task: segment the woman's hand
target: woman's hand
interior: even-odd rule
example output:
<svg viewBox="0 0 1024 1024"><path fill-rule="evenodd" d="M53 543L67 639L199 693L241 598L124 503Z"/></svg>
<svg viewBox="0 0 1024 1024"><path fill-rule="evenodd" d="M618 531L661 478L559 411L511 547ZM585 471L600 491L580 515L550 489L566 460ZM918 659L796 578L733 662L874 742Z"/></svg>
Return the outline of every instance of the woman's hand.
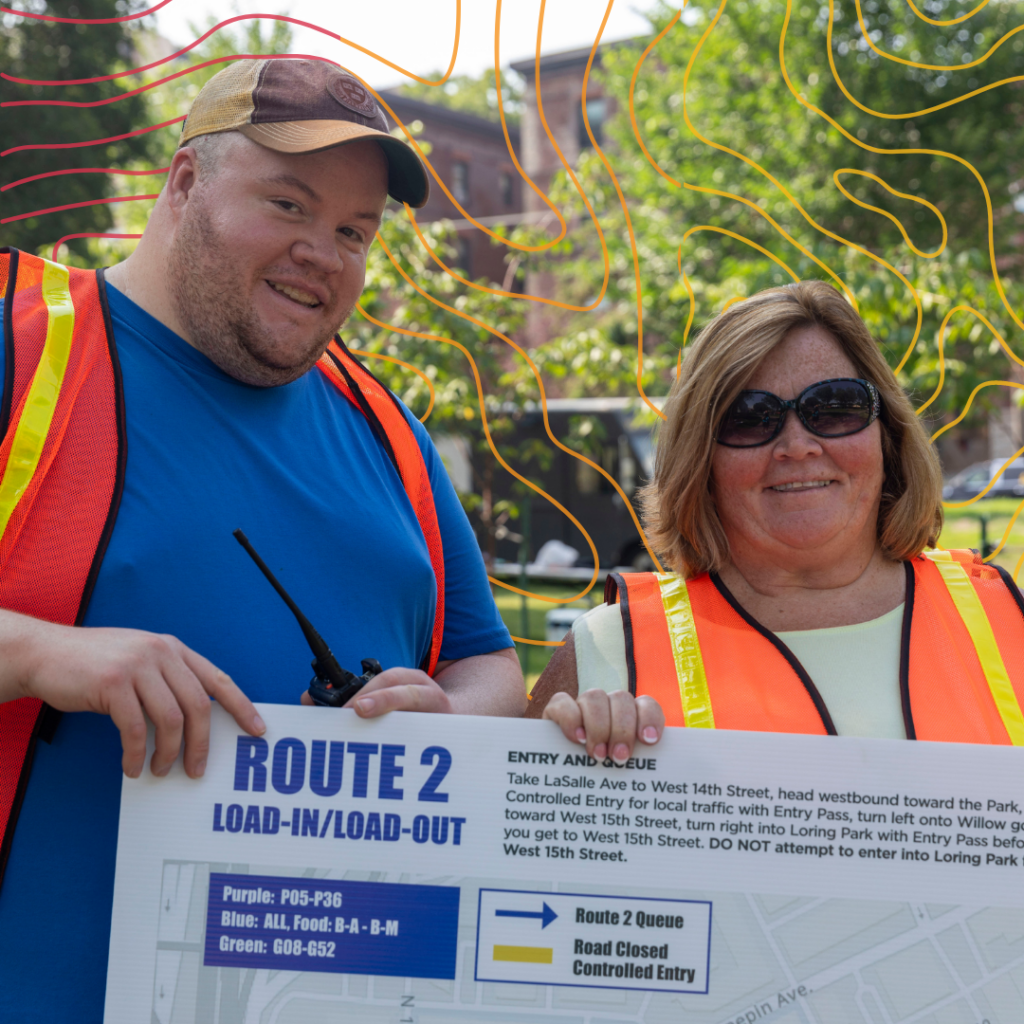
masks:
<svg viewBox="0 0 1024 1024"><path fill-rule="evenodd" d="M645 696L635 698L625 690L609 694L601 689L592 689L581 694L575 699L565 692L555 693L546 704L542 717L557 723L567 738L574 742L586 745L588 755L600 761L608 757L621 763L629 759L638 740L649 745L655 744L660 738L665 725L664 713L655 699Z"/></svg>

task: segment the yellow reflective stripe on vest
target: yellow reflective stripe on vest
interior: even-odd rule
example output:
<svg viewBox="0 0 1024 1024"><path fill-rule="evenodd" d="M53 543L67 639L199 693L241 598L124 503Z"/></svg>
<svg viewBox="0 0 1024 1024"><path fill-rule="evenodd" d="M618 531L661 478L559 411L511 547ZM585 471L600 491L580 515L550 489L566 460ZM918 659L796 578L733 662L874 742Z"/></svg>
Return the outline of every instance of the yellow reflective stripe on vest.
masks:
<svg viewBox="0 0 1024 1024"><path fill-rule="evenodd" d="M676 668L685 726L696 728L715 728L713 712L697 633L685 579L677 574L657 574L667 627Z"/></svg>
<svg viewBox="0 0 1024 1024"><path fill-rule="evenodd" d="M1009 677L993 631L979 596L963 566L945 550L933 549L923 552L938 568L956 608L970 635L997 709L1013 745L1024 745L1024 716Z"/></svg>
<svg viewBox="0 0 1024 1024"><path fill-rule="evenodd" d="M48 312L47 332L41 357L27 395L0 483L0 539L5 532L16 506L28 488L37 470L59 396L70 354L75 316L69 286L69 274L66 267L43 260L42 297ZM14 367L7 367L7 373L14 373Z"/></svg>

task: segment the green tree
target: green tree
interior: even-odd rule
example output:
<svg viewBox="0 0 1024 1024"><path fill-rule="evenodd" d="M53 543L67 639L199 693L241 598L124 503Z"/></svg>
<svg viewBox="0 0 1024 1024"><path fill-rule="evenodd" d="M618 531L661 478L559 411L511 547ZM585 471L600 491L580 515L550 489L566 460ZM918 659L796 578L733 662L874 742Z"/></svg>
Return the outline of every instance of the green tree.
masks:
<svg viewBox="0 0 1024 1024"><path fill-rule="evenodd" d="M362 309L385 328L356 313L342 333L349 345L367 353L401 360L419 369L430 383L401 365L371 356L367 365L419 415L427 413L432 386L435 400L426 423L432 434L463 437L471 448L474 477L472 490L459 496L476 527L481 546L491 557L508 521L520 515L520 500L530 489L513 477L512 487L501 460L532 482L551 460L551 446L516 439L516 426L528 402L540 398L536 381L518 368L524 361L495 332L512 339L523 323L522 303L468 287L438 269L424 250L404 212L389 207L378 240L368 258L366 286L361 299ZM420 227L430 245L449 263L455 258L454 233L445 221ZM479 376L479 389L470 358Z"/></svg>
<svg viewBox="0 0 1024 1024"><path fill-rule="evenodd" d="M255 19L221 29L188 54L152 69L133 79L138 85L148 85L195 66L239 53L262 54L286 53L292 49L292 29L286 22ZM162 123L185 115L204 84L226 66L227 62L218 62L172 79L144 93L148 123ZM153 134L150 150L144 159L125 161L124 169L136 171L169 166L178 144L180 123ZM118 204L114 209L113 231L123 234L141 234L152 211L153 200ZM98 266L109 265L126 257L136 245L135 240L87 239L87 263ZM164 175L119 177L118 195L144 195L158 193L164 182ZM152 33L139 30L134 43L148 64L167 42ZM189 28L193 38L197 38L217 22L210 16L202 28L190 23Z"/></svg>
<svg viewBox="0 0 1024 1024"><path fill-rule="evenodd" d="M83 79L111 74L134 65L131 23L100 25L65 24L5 15L1 46L3 70L12 77L39 80ZM42 106L5 107L3 114L5 148L42 143L70 143L121 136L150 123L145 98L136 96L105 105L85 108ZM152 161L157 148L153 134L144 134L99 146L14 152L5 158L5 181L10 182L56 170L79 167L124 166ZM31 181L5 193L5 216L108 197L119 192L111 175L89 173L64 175ZM112 205L96 205L36 216L2 225L2 243L33 252L67 233L110 231L115 218ZM113 98L130 90L132 79L60 87L32 86L2 81L3 101L51 99L85 102ZM143 7L139 0L47 0L27 5L33 12L72 18L106 18L124 16ZM85 239L68 243L80 261L86 261L90 249Z"/></svg>
<svg viewBox="0 0 1024 1024"><path fill-rule="evenodd" d="M1012 190L1024 173L1017 137L1022 110L1019 87L1006 85L931 114L889 121L867 114L848 101L833 78L828 59L829 6L795 6L787 23L786 5L772 0L737 0L719 8L706 6L672 27L648 57L636 80L636 124L652 160L643 154L628 117L630 81L647 41L606 50L599 73L619 112L607 127L609 159L625 194L638 250L646 350L675 360L687 333L691 303L679 268L687 274L695 299L694 331L729 300L791 279L779 263L722 230L742 235L787 264L798 277L828 277L822 263L844 281L896 367L917 332L917 307L905 283L870 256L884 258L918 289L922 326L902 379L922 401L939 383L937 339L942 318L958 303L976 307L1019 352L1024 338L997 293L989 260L984 193L969 170L953 159L927 154L874 154L857 145L945 150L969 160L984 178L994 199L996 245L1009 304L1020 309L1018 215L1012 205ZM832 46L837 69L851 94L882 113L915 111L1024 70L1021 37L1011 37L981 68L945 74L906 67L875 55L861 32L855 6L833 7ZM596 152L583 157L576 171L601 220L612 270L606 300L595 314L584 314L565 328L567 337L588 329L633 347L637 344L637 298L629 236L619 201ZM913 254L890 219L855 205L836 187L831 172L840 168L873 173L904 193L934 204L948 222L949 245L933 260ZM977 382L1008 374L1008 359L991 333L968 314L957 314L945 332L946 384L930 412L939 416L959 408ZM931 64L962 58L961 32L922 25L903 2L867 0L863 15L877 47ZM604 264L593 228L572 185L562 176L554 186L553 200L580 225L545 263L559 277L562 299L588 303L598 291ZM924 203L899 198L863 174L839 177L852 196L899 218L922 253L941 247L941 222ZM970 46L977 56L1012 27L1013 4L993 2L970 21ZM802 107L784 81L778 53L784 27L786 65L793 87L822 113ZM934 17L950 17L958 7L938 0L928 7ZM653 16L654 30L662 31L676 12L666 7ZM689 126L684 117L684 77L696 52L685 93ZM664 391L672 379L665 373L651 388ZM521 229L517 238L537 240L537 229ZM823 113L848 130L854 142L828 123ZM794 239L790 242L766 218L771 217ZM801 216L782 188L807 212Z"/></svg>

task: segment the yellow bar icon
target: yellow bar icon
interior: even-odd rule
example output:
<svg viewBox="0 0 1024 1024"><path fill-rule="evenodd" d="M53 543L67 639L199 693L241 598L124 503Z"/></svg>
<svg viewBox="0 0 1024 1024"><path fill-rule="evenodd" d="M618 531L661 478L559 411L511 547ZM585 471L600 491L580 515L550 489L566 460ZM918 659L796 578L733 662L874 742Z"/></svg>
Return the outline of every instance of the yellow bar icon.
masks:
<svg viewBox="0 0 1024 1024"><path fill-rule="evenodd" d="M504 945L494 945L493 950L493 960L529 963L551 964L553 957L553 948Z"/></svg>

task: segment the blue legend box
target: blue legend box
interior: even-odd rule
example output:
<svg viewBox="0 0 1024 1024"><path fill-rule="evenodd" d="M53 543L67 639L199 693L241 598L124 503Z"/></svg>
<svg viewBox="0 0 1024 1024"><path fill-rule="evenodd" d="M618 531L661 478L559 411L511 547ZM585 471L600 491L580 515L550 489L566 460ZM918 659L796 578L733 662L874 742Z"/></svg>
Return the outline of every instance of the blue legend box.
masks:
<svg viewBox="0 0 1024 1024"><path fill-rule="evenodd" d="M212 873L210 880L204 958L204 965L447 979L455 978L460 889L453 887Z"/></svg>

